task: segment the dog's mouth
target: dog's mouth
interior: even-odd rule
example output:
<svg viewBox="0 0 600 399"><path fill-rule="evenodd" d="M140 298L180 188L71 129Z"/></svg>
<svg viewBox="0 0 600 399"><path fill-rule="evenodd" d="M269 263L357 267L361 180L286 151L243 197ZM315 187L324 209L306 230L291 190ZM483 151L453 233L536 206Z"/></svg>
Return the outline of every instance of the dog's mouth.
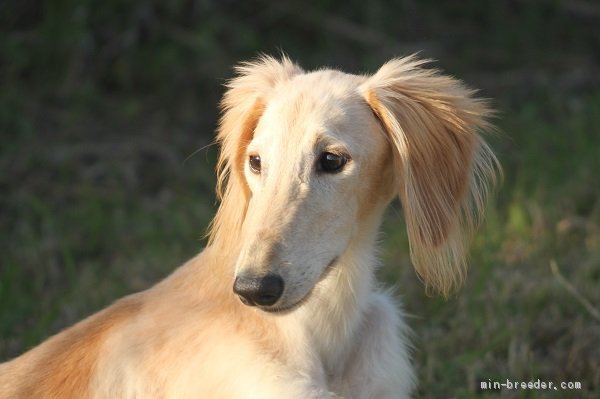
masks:
<svg viewBox="0 0 600 399"><path fill-rule="evenodd" d="M281 307L282 306L262 307L258 307L263 311L273 314L278 314L282 315L290 313L302 306L307 301L311 293L312 291L300 300L289 306Z"/></svg>
<svg viewBox="0 0 600 399"><path fill-rule="evenodd" d="M284 314L288 314L299 308L307 302L311 297L316 286L328 276L333 268L339 257L337 256L330 261L321 274L319 278L315 284L308 292L305 296L298 301L288 306L277 306L277 305L265 307L258 307L262 310L268 313L284 315Z"/></svg>

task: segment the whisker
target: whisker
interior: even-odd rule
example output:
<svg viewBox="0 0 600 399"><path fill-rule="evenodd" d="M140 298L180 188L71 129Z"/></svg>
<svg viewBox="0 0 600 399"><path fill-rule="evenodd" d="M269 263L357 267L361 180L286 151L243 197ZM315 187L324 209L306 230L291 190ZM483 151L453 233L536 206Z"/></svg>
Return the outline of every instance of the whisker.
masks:
<svg viewBox="0 0 600 399"><path fill-rule="evenodd" d="M215 141L212 142L195 150L182 161L182 165L185 166L185 163L191 158L196 155L200 152L206 149L216 145L219 144Z"/></svg>

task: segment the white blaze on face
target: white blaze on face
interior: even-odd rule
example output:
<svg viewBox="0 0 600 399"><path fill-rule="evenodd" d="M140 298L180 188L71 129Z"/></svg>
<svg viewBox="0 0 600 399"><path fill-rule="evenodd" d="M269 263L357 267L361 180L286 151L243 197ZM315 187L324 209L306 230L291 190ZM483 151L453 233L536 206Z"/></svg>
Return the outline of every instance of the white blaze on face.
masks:
<svg viewBox="0 0 600 399"><path fill-rule="evenodd" d="M248 275L261 276L270 273L282 276L284 283L284 293L274 307L282 309L292 307L307 296L333 262L345 252L355 236L360 233L361 221L368 220L370 211L387 202L393 191L379 199L372 191L384 174L389 148L377 121L357 89L363 78L331 71L321 71L296 77L277 86L265 100L265 111L260 118L252 139L247 148L244 175L252 193L243 227L244 244L236 268L236 275ZM343 158L345 164L335 171L322 170L321 159L329 153ZM252 170L249 157L260 157L260 171Z"/></svg>

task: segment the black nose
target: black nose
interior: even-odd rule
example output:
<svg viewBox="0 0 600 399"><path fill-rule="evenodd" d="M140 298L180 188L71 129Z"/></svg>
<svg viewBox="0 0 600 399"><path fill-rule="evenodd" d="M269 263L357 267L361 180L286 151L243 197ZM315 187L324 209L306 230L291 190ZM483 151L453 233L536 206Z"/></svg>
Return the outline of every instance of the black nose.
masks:
<svg viewBox="0 0 600 399"><path fill-rule="evenodd" d="M274 274L270 274L260 277L239 275L235 280L233 290L240 298L244 304L251 306L259 305L260 306L269 306L275 304L282 294L284 289L284 281L279 275Z"/></svg>

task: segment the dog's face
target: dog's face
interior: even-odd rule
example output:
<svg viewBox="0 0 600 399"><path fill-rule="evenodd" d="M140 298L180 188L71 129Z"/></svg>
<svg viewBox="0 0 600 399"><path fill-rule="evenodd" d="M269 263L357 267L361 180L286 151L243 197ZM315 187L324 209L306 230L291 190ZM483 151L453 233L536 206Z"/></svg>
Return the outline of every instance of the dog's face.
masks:
<svg viewBox="0 0 600 399"><path fill-rule="evenodd" d="M344 254L363 245L372 243L381 212L394 196L398 195L402 203L410 245L411 258L418 273L427 286L446 294L459 285L465 275L467 243L482 214L489 183L494 181L497 161L477 132L490 126L485 122L491 111L458 81L422 67L423 62L411 57L389 61L373 76L360 76L329 70L307 73L288 60L264 57L253 63L242 64L238 69L239 75L230 81L223 102L224 111L218 137L222 149L218 167L221 204L212 226L210 245L217 245L221 251L234 251L236 257L234 291L246 303L271 311L290 310L302 303L328 272Z"/></svg>
<svg viewBox="0 0 600 399"><path fill-rule="evenodd" d="M254 278L269 275L281 276L284 291L276 302L263 307L268 310L289 309L302 302L347 249L353 239L366 229L372 218L392 197L391 150L379 122L358 90L361 78L333 71L322 71L297 76L277 86L264 100L264 109L257 123L252 139L245 149L243 175L251 193L244 222L242 235L244 244L236 268L236 277Z"/></svg>

